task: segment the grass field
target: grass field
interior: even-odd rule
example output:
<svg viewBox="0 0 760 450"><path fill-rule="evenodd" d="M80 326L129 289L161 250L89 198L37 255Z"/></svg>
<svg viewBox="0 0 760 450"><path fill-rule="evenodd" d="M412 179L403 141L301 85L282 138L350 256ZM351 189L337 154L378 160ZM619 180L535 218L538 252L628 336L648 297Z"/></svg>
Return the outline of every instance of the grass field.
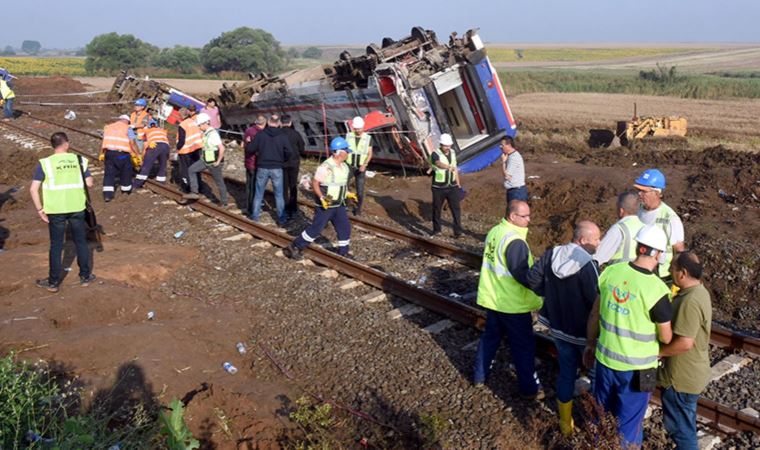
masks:
<svg viewBox="0 0 760 450"><path fill-rule="evenodd" d="M571 70L508 69L499 71L499 76L508 95L542 92L610 93L669 96L698 99L760 98L760 78L746 77L733 77L703 74L678 76L674 81L656 81L642 78L637 71Z"/></svg>
<svg viewBox="0 0 760 450"><path fill-rule="evenodd" d="M4 68L16 76L21 75L65 76L81 76L86 74L84 67L85 58L69 57L54 58L32 57L0 57L0 67Z"/></svg>
<svg viewBox="0 0 760 450"><path fill-rule="evenodd" d="M488 47L488 55L493 63L507 62L586 62L636 57L646 57L677 54L686 52L683 48L574 48L530 48L524 49ZM692 51L697 49L688 49Z"/></svg>

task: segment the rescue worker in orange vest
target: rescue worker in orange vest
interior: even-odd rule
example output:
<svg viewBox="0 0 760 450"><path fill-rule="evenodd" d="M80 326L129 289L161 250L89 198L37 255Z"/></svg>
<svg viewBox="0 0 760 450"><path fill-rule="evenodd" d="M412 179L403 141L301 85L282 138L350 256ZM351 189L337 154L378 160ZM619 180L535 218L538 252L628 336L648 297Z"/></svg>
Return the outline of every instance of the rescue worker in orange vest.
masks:
<svg viewBox="0 0 760 450"><path fill-rule="evenodd" d="M189 108L184 108L180 109L180 116L182 119L178 127L176 147L178 153L179 171L183 191L190 192L190 187L188 170L191 165L200 159L200 150L203 144L202 141L203 134L195 122L196 109L193 104ZM200 176L198 174L193 176Z"/></svg>
<svg viewBox="0 0 760 450"><path fill-rule="evenodd" d="M151 119L148 124L148 128L145 129L145 148L142 166L139 174L135 178L133 185L135 189L141 188L147 179L156 160L159 164L158 171L155 180L162 183L166 182L167 164L170 149L167 130L159 126L155 120Z"/></svg>
<svg viewBox="0 0 760 450"><path fill-rule="evenodd" d="M129 135L130 139L134 141L141 154L144 150L145 130L148 126L148 124L152 118L146 109L147 107L147 101L142 98L135 101L133 111L130 115L130 130Z"/></svg>
<svg viewBox="0 0 760 450"><path fill-rule="evenodd" d="M105 168L103 184L104 201L109 202L114 198L116 178L119 177L120 188L123 193L129 194L132 189L133 166L131 160L132 153L136 153L136 146L129 138L128 130L129 130L130 117L126 115L121 115L118 120L104 127L103 138L99 160L105 162Z"/></svg>

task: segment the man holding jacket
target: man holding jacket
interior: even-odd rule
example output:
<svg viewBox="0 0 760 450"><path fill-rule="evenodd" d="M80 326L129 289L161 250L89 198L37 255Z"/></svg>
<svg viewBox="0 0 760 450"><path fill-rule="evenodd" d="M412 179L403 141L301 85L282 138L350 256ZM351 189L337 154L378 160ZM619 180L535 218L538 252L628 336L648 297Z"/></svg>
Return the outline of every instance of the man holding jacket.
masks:
<svg viewBox="0 0 760 450"><path fill-rule="evenodd" d="M584 348L586 344L586 325L595 300L598 294L598 269L592 256L599 244L601 231L598 226L590 221L584 220L575 224L572 243L548 249L531 268L527 276L528 285L536 294L545 297L538 321L549 328L558 352L559 372L556 382L557 401L560 419L560 429L563 435L568 436L573 432L572 402L577 372L581 364Z"/></svg>

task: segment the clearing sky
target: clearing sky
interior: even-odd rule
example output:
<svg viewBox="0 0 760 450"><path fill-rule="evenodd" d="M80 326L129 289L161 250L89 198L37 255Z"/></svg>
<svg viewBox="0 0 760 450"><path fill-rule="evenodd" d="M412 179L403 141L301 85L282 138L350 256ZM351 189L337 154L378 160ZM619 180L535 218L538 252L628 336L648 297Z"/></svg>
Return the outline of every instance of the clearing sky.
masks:
<svg viewBox="0 0 760 450"><path fill-rule="evenodd" d="M23 40L37 40L46 48L82 48L96 35L111 32L130 34L159 47L182 45L200 47L223 32L242 26L264 29L285 45L365 45L388 36L395 39L408 35L413 25L434 30L443 41L451 31L461 32L478 27L485 42L501 43L760 43L760 33L757 19L760 15L760 0L728 0L721 2L702 0L641 0L630 2L611 0L575 0L497 1L469 0L364 2L316 0L292 1L241 0L124 2L85 0L69 0L61 2L27 0L23 2L6 2L3 6L3 24L0 28L0 49L9 44L19 49Z"/></svg>

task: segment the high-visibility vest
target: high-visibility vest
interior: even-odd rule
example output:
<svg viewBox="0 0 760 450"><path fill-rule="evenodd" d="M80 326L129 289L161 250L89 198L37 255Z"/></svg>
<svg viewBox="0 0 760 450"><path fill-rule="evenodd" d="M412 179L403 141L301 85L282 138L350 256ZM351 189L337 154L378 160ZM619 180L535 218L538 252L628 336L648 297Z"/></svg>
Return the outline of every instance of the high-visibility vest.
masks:
<svg viewBox="0 0 760 450"><path fill-rule="evenodd" d="M540 309L543 303L542 299L527 288L514 279L507 266L505 251L509 244L516 240L526 241L528 228L519 227L503 219L500 223L491 229L486 238L485 246L477 293L477 304L485 308L505 313L517 314L529 312ZM533 256L528 248L528 265L533 266Z"/></svg>
<svg viewBox="0 0 760 450"><path fill-rule="evenodd" d="M661 278L665 278L670 276L670 264L673 258L674 253L671 241L672 230L671 229L671 218L677 215L675 211L663 202L661 202L655 222L655 225L661 228L665 232L667 239L667 245L665 253L665 263L659 264L658 273ZM640 209L640 213L643 213L643 209Z"/></svg>
<svg viewBox="0 0 760 450"><path fill-rule="evenodd" d="M637 244L635 237L638 232L644 225L636 215L630 215L623 218L615 224L620 230L623 237L620 245L607 264L610 265L622 262L627 262L635 260L637 256L636 252Z"/></svg>
<svg viewBox="0 0 760 450"><path fill-rule="evenodd" d="M456 178L454 173L448 169L442 169L432 162L432 156L431 158L431 162L434 172L433 182L432 183L433 187L448 187L454 185L456 181ZM453 149L450 149L448 157L438 148L435 152L438 156L440 161L454 168L457 168L457 162L456 155Z"/></svg>
<svg viewBox="0 0 760 450"><path fill-rule="evenodd" d="M331 156L323 162L320 167L329 169L330 177L326 180L320 181L320 188L324 196L331 198L329 207L337 207L344 204L346 194L349 175L349 167L345 162L341 163L337 163Z"/></svg>
<svg viewBox="0 0 760 450"><path fill-rule="evenodd" d="M15 98L15 94L14 92L9 86L5 80L0 80L0 96L5 100L11 99Z"/></svg>
<svg viewBox="0 0 760 450"><path fill-rule="evenodd" d="M168 133L166 129L156 127L152 127L145 130L145 134L146 142L148 145L155 142L156 144L161 143L169 144Z"/></svg>
<svg viewBox="0 0 760 450"><path fill-rule="evenodd" d="M369 153L369 148L371 145L371 136L367 133L362 133L357 142L357 137L354 132L348 132L345 137L346 140L352 152L349 154L348 163L351 167L357 168L365 164Z"/></svg>
<svg viewBox="0 0 760 450"><path fill-rule="evenodd" d="M204 161L208 163L212 163L216 161L219 149L218 150L218 145L210 145L209 140L210 136L214 134L218 137L219 135L218 131L210 126L203 134L202 141L203 155Z"/></svg>
<svg viewBox="0 0 760 450"><path fill-rule="evenodd" d="M628 262L608 266L601 275L598 282L600 294L600 333L596 351L596 359L608 368L620 371L640 370L657 367L659 348L657 336L657 326L650 318L650 309L664 296L669 294L670 290L655 273L645 274L631 267Z"/></svg>
<svg viewBox="0 0 760 450"><path fill-rule="evenodd" d="M103 138L101 149L113 150L127 152L131 152L129 135L128 134L129 125L120 120L119 121L109 124L104 127Z"/></svg>
<svg viewBox="0 0 760 450"><path fill-rule="evenodd" d="M202 135L200 128L196 125L194 117L191 117L184 120L180 123L180 127L184 129L185 133L185 138L183 147L178 152L178 154L189 154L203 147Z"/></svg>
<svg viewBox="0 0 760 450"><path fill-rule="evenodd" d="M86 199L82 174L87 168L87 158L82 158L83 163L81 170L77 156L70 153L59 153L39 160L45 177L42 186L43 209L46 214L63 214L84 211Z"/></svg>
<svg viewBox="0 0 760 450"><path fill-rule="evenodd" d="M146 110L142 110L138 112L134 111L130 114L130 124L135 130L139 139L143 139L145 138L144 134L146 129L145 127L151 118L150 114Z"/></svg>

